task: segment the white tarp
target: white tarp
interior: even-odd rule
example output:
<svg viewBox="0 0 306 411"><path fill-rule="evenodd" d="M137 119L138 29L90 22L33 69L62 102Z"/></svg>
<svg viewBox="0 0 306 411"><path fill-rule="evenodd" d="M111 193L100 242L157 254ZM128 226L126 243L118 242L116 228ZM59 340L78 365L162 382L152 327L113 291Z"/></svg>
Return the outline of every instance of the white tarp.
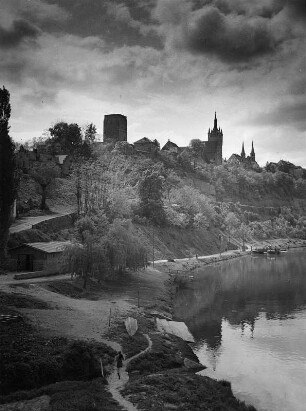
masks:
<svg viewBox="0 0 306 411"><path fill-rule="evenodd" d="M132 336L135 334L138 328L137 320L131 317L128 317L125 321L125 323L126 329L129 335Z"/></svg>
<svg viewBox="0 0 306 411"><path fill-rule="evenodd" d="M181 322L169 321L165 319L161 319L157 318L156 321L158 330L161 332L166 332L164 333L172 334L188 342L193 342L195 341L192 335L188 329L188 328L184 322Z"/></svg>

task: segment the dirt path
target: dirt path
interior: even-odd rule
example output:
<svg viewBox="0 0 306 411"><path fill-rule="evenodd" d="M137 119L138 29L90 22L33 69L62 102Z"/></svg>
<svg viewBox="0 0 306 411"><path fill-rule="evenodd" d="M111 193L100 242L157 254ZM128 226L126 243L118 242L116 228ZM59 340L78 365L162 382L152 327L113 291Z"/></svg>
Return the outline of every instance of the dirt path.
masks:
<svg viewBox="0 0 306 411"><path fill-rule="evenodd" d="M21 314L29 318L33 325L41 330L45 336L61 336L78 339L92 339L106 344L117 351L122 350L120 344L105 338L109 330L109 320L110 308L112 313L111 322L122 320L138 311L137 304L140 295L141 308L145 304L155 304L163 295L163 282L168 276L157 270L150 268L142 272L134 273L105 290L101 292L101 299L97 300L76 299L53 292L45 286L41 279L36 279L21 281L14 280L12 275L4 276L0 279L1 290L7 293L33 297L47 303L51 309L29 309L19 308ZM147 334L148 345L146 349L124 362L121 372L121 379L118 378L116 366L109 378L109 390L116 401L128 411L138 410L135 406L121 395L120 390L122 390L129 379L126 368L131 360L144 354L151 349L152 342ZM46 282L53 281L49 277ZM67 276L62 279L67 281ZM53 278L58 281L58 276Z"/></svg>
<svg viewBox="0 0 306 411"><path fill-rule="evenodd" d="M128 373L126 370L128 364L133 360L143 355L151 350L152 345L152 341L148 335L144 333L144 335L148 341L148 347L144 350L125 361L124 362L120 372L120 380L117 374L117 370L116 366L108 379L109 386L108 388L114 399L128 411L135 411L139 409L123 397L120 392L125 386L129 379Z"/></svg>
<svg viewBox="0 0 306 411"><path fill-rule="evenodd" d="M103 342L116 350L120 350L120 345L116 342L105 339L104 336L107 332L109 328L109 314L111 308L112 316L112 320L119 318L128 316L136 308L122 298L106 299L95 301L80 299L74 299L51 291L41 287L39 283L32 283L26 287L22 284L18 285L14 284L14 289L8 284L2 284L2 291L13 294L17 294L37 298L45 302L50 305L51 309L19 309L22 314L29 318L33 325L40 328L45 336L62 336L70 338L83 339L93 339L99 342Z"/></svg>

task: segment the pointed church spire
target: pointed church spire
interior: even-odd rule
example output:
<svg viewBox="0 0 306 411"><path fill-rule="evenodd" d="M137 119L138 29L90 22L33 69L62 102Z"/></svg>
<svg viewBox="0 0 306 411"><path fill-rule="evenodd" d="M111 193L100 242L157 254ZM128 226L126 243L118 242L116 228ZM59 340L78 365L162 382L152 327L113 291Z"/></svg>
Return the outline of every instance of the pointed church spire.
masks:
<svg viewBox="0 0 306 411"><path fill-rule="evenodd" d="M253 144L253 140L252 143L252 147L250 155L251 159L251 160L255 162L255 153Z"/></svg>
<svg viewBox="0 0 306 411"><path fill-rule="evenodd" d="M214 126L214 130L217 130L217 122L216 111L215 111Z"/></svg>
<svg viewBox="0 0 306 411"><path fill-rule="evenodd" d="M253 140L252 143L251 155L255 155L254 147L253 144Z"/></svg>
<svg viewBox="0 0 306 411"><path fill-rule="evenodd" d="M244 142L242 144L242 148L241 155L242 159L245 159L245 155Z"/></svg>

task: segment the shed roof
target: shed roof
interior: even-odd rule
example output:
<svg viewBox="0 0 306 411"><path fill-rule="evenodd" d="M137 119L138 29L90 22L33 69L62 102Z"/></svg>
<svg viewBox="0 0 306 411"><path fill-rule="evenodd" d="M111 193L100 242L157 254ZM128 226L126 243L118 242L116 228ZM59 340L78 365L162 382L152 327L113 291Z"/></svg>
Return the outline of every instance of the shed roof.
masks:
<svg viewBox="0 0 306 411"><path fill-rule="evenodd" d="M26 243L19 247L26 246L27 246L37 250L39 250L46 253L55 253L62 252L66 246L71 244L70 240L65 242L57 241L53 241L55 242L42 242L30 243ZM17 247L15 248L20 248L18 247Z"/></svg>

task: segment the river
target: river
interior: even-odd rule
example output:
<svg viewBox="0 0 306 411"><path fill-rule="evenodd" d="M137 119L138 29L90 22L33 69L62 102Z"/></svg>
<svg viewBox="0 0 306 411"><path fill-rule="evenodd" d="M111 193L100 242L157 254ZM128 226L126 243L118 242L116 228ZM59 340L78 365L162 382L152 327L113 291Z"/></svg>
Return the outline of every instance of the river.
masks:
<svg viewBox="0 0 306 411"><path fill-rule="evenodd" d="M191 345L200 362L208 368L200 373L217 379L225 379L231 382L234 394L240 399L256 407L258 411L304 411L306 407L306 250L292 250L279 256L272 257L262 256L247 256L206 267L194 273L194 280L188 283L187 287L178 289L175 301L175 318L184 321L195 338L195 343Z"/></svg>

